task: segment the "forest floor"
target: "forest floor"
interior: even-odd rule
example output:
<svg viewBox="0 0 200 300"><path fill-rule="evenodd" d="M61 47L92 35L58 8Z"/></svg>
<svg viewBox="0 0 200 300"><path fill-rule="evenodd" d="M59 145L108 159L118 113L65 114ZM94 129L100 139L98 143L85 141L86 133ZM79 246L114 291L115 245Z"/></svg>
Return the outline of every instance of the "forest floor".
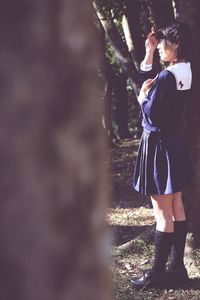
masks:
<svg viewBox="0 0 200 300"><path fill-rule="evenodd" d="M110 181L110 187L111 201L107 213L107 219L111 233L112 241L111 249L112 251L112 263L111 267L113 280L114 291L116 300L130 300L134 299L139 300L158 299L162 300L171 299L182 299L195 300L200 299L200 279L194 269L188 265L187 267L191 280L187 285L177 289L172 288L164 289L150 289L146 291L136 290L130 286L130 278L133 276L141 275L142 271L150 267L154 253L153 237L154 231L154 219L149 197L143 197L132 189L132 180L135 161L138 145L138 141L128 140L124 140L121 144L108 150L108 155L107 164ZM195 249L193 253L197 269L200 268L200 249Z"/></svg>

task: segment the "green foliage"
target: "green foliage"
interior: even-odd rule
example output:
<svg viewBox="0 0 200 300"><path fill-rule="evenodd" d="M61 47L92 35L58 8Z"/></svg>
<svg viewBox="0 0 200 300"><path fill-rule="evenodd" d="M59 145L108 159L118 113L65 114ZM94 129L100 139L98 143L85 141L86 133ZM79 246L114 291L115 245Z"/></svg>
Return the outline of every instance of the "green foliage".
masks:
<svg viewBox="0 0 200 300"><path fill-rule="evenodd" d="M120 19L124 13L125 7L125 1L123 0L119 1L113 0L99 0L98 2L98 6L101 11L101 12L105 17L115 19Z"/></svg>
<svg viewBox="0 0 200 300"><path fill-rule="evenodd" d="M110 42L108 40L106 43L106 53L105 53L110 65L111 65L112 71L114 75L115 73L115 76L117 76L123 72L121 65L119 61L116 56L115 52Z"/></svg>

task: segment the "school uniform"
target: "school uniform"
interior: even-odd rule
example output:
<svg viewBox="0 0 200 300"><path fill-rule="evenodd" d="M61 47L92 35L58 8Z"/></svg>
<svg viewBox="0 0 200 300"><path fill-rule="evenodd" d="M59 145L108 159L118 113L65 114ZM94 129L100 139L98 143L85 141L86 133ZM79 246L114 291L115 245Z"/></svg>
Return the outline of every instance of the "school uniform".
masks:
<svg viewBox="0 0 200 300"><path fill-rule="evenodd" d="M186 146L184 140L179 132L178 128L183 109L186 101L189 101L188 94L191 88L192 78L191 66L189 62L181 62L168 67L159 73L147 96L141 93L138 98L141 107L143 132L141 139L137 157L133 181L133 186L135 190L145 195L154 195L152 194L162 195L174 193L181 191L188 185L191 180L192 174L192 169ZM151 65L145 65L141 63L141 80L142 82L149 78L153 78L153 71Z"/></svg>

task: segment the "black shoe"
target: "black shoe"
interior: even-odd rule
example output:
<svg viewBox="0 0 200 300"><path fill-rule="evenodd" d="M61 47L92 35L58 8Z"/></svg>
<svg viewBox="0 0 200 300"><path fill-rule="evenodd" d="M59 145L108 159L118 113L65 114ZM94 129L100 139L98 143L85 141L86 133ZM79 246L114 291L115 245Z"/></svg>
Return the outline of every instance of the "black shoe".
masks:
<svg viewBox="0 0 200 300"><path fill-rule="evenodd" d="M166 271L166 274L167 282L170 284L174 286L178 286L189 283L190 278L189 277L187 271L188 270L184 267L183 267L176 270L170 270L170 268L169 267Z"/></svg>
<svg viewBox="0 0 200 300"><path fill-rule="evenodd" d="M140 288L143 290L150 288L156 287L160 287L162 286L164 281L165 281L165 274L164 274L157 276L153 275L150 270L145 270L142 276L134 278L131 279L131 285L135 288Z"/></svg>

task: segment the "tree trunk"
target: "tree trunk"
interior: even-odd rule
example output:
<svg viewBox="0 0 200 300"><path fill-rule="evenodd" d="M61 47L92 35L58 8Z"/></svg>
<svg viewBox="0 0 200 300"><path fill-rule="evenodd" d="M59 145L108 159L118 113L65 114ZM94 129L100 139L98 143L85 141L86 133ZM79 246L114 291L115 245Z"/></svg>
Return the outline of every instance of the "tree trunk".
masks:
<svg viewBox="0 0 200 300"><path fill-rule="evenodd" d="M1 177L0 184L1 205L0 230L0 298L4 300L106 300L110 299L110 290L106 264L108 265L105 241L105 218L106 197L104 166L104 144L101 126L101 102L96 69L99 61L97 36L94 31L92 21L92 11L87 0L81 6L79 1L69 0L46 1L22 0L14 2L10 0L2 0L0 14L0 34L1 38L0 59L1 93L0 170Z"/></svg>
<svg viewBox="0 0 200 300"><path fill-rule="evenodd" d="M142 13L141 1L138 0L134 1L130 0L126 0L126 12L127 22L129 26L132 40L133 42L133 47L132 51L133 55L138 67L140 63L144 57L145 52L144 45L144 39L141 24L141 11Z"/></svg>
<svg viewBox="0 0 200 300"><path fill-rule="evenodd" d="M185 132L188 143L190 149L191 157L193 161L194 172L194 176L193 183L191 187L185 195L185 199L187 208L187 212L190 222L192 232L193 230L195 243L196 244L200 245L200 236L199 232L200 224L200 180L200 136L199 132L200 124L200 111L199 98L200 90L199 79L200 59L199 55L200 51L200 4L198 0L193 0L189 2L185 0L176 1L176 6L179 19L190 24L192 31L192 35L193 39L192 44L192 51L191 55L193 75L193 80L192 93L185 114Z"/></svg>
<svg viewBox="0 0 200 300"><path fill-rule="evenodd" d="M173 5L171 0L158 0L160 1L155 0L151 0L150 3L150 8L152 15L154 21L157 28L162 28L162 27L167 25L171 22L175 20Z"/></svg>
<svg viewBox="0 0 200 300"><path fill-rule="evenodd" d="M112 145L112 142L114 138L114 135L112 123L112 95L113 83L114 75L112 71L112 68L108 59L106 56L106 42L105 31L95 11L94 15L97 29L97 33L101 42L102 59L102 66L100 71L101 73L102 85L105 87L101 89L105 91L102 93L103 109L102 121L105 132L107 139L108 144Z"/></svg>
<svg viewBox="0 0 200 300"><path fill-rule="evenodd" d="M115 114L118 127L118 134L120 139L126 138L130 137L128 126L128 96L126 84L127 80L126 76L123 73L116 76L115 80L115 84L114 91L116 99L116 112Z"/></svg>
<svg viewBox="0 0 200 300"><path fill-rule="evenodd" d="M105 60L105 68L103 72L104 74L105 82L105 86L103 100L104 113L103 116L103 121L105 129L108 139L109 144L113 144L112 143L115 137L115 135L113 131L112 118L112 96L113 88L114 76L111 65L110 64L106 57Z"/></svg>

